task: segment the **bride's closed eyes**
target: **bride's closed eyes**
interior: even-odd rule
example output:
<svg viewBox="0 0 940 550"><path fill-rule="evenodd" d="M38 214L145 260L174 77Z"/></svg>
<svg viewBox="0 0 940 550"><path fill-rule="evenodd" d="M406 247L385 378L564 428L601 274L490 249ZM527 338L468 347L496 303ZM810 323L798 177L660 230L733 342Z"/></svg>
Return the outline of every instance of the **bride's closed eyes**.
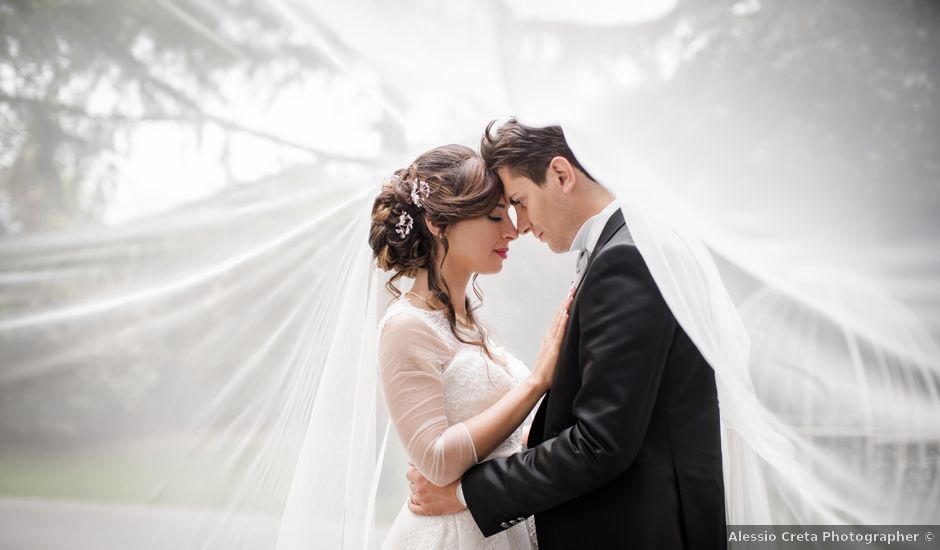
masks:
<svg viewBox="0 0 940 550"><path fill-rule="evenodd" d="M506 205L501 203L488 215L487 214L487 218L495 222L500 222L504 219L498 215L499 211L506 210Z"/></svg>

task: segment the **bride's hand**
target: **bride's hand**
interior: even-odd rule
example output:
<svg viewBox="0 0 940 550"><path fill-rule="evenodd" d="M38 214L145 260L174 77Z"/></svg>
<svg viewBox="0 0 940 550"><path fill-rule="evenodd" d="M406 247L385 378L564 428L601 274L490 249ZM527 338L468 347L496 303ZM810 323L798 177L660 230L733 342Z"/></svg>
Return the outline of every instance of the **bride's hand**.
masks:
<svg viewBox="0 0 940 550"><path fill-rule="evenodd" d="M532 370L530 377L541 391L547 391L550 387L553 379L562 341L564 336L569 314L569 309L576 289L572 288L568 293L557 312L553 322L544 335L540 351Z"/></svg>

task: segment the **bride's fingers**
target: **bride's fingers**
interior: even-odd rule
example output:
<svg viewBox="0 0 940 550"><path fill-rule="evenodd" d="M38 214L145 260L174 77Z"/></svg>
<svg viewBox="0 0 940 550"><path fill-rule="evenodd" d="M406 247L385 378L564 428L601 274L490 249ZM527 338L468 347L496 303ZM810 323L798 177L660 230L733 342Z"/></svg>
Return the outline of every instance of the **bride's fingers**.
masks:
<svg viewBox="0 0 940 550"><path fill-rule="evenodd" d="M568 312L573 301L573 291L567 294L561 305L559 309L559 313L564 312Z"/></svg>
<svg viewBox="0 0 940 550"><path fill-rule="evenodd" d="M558 333L564 325L564 321L567 314L567 310L562 309L557 312L549 333L554 337L552 338L557 338Z"/></svg>
<svg viewBox="0 0 940 550"><path fill-rule="evenodd" d="M561 323L563 319L565 314L567 311L565 307L562 307L556 312L555 323L556 326Z"/></svg>
<svg viewBox="0 0 940 550"><path fill-rule="evenodd" d="M562 310L557 310L555 316L552 320L546 334L553 334L557 328L560 321Z"/></svg>
<svg viewBox="0 0 940 550"><path fill-rule="evenodd" d="M551 333L556 334L564 328L569 313L568 309L570 305L570 294L569 296L556 313L556 317L553 321Z"/></svg>
<svg viewBox="0 0 940 550"><path fill-rule="evenodd" d="M568 311L573 300L575 289L571 288L556 313L545 335L546 342L558 340L559 334L563 334L568 315Z"/></svg>
<svg viewBox="0 0 940 550"><path fill-rule="evenodd" d="M562 308L567 309L570 305L573 299L575 292L575 287L571 287L562 302Z"/></svg>
<svg viewBox="0 0 940 550"><path fill-rule="evenodd" d="M561 322L557 328L556 337L556 341L560 343L563 338L567 326L567 322L569 317L569 312L565 311Z"/></svg>
<svg viewBox="0 0 940 550"><path fill-rule="evenodd" d="M559 311L567 313L568 312L573 301L574 295L574 289L572 288L565 297L561 305Z"/></svg>
<svg viewBox="0 0 940 550"><path fill-rule="evenodd" d="M569 312L570 306L573 300L574 292L573 287L566 296L559 309L556 314L556 324L560 325L564 325L564 322Z"/></svg>
<svg viewBox="0 0 940 550"><path fill-rule="evenodd" d="M554 319L549 331L547 331L545 337L546 343L557 347L564 332L568 315L567 311L562 310L557 313L555 319Z"/></svg>

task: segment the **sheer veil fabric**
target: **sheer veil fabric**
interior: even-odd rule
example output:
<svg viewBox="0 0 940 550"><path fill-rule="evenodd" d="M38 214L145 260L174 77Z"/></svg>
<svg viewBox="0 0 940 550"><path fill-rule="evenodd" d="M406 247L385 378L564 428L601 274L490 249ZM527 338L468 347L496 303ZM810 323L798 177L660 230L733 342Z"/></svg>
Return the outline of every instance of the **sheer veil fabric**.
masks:
<svg viewBox="0 0 940 550"><path fill-rule="evenodd" d="M673 313L715 370L720 394L728 523L940 523L940 348L940 303L936 172L886 187L855 179L856 172L832 164L808 165L798 138L830 144L812 132L769 124L753 134L718 125L693 147L662 128L658 118L697 105L682 73L747 16L745 1L708 30L674 2L651 3L635 13L599 1L588 10L596 16L573 22L547 4L541 9L411 3L391 6L353 0L328 6L290 0L276 3L285 23L305 37L329 31L346 47L322 50L405 136L395 152L350 159L320 159L269 178L228 187L210 198L143 219L89 229L10 236L0 241L0 473L7 496L0 498L0 546L62 547L62 536L78 548L375 548L407 495L406 462L378 389L377 326L390 300L367 243L371 203L384 178L427 148L454 141L474 146L489 119L516 115L529 124L561 123L580 162L620 199L628 227ZM514 242L503 274L480 278L486 299L479 312L502 347L528 362L574 273L574 257L552 255L527 235ZM761 144L741 149L741 165L763 167L734 177L738 154L709 160L714 151L733 150L749 139ZM730 86L710 93L743 102L764 89ZM743 60L742 71L764 62Z"/></svg>

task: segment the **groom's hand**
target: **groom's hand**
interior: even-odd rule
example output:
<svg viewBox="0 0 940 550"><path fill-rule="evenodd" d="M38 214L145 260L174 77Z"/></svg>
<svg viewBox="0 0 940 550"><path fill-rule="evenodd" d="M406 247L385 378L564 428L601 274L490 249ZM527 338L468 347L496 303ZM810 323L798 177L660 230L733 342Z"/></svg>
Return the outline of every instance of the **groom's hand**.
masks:
<svg viewBox="0 0 940 550"><path fill-rule="evenodd" d="M455 514L466 509L457 499L456 493L460 480L454 482L443 487L436 486L429 482L414 466L410 466L407 476L411 490L411 497L408 504L410 511L418 515L434 516Z"/></svg>

